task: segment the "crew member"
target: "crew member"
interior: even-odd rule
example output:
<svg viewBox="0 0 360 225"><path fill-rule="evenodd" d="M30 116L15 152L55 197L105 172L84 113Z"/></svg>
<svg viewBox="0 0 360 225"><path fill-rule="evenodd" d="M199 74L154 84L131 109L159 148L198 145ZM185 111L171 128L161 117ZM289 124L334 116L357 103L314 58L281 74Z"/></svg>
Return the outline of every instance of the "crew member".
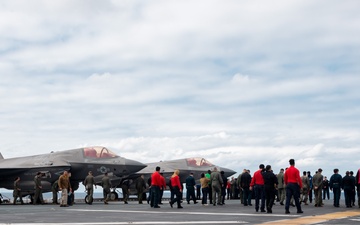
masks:
<svg viewBox="0 0 360 225"><path fill-rule="evenodd" d="M151 195L150 206L156 208L160 208L159 204L160 188L162 184L162 182L160 172L160 168L158 165L155 170L157 170L152 174L151 179Z"/></svg>
<svg viewBox="0 0 360 225"><path fill-rule="evenodd" d="M302 187L302 181L300 177L300 173L298 169L296 168L295 167L295 162L294 158L289 160L290 167L285 171L284 178L284 182L286 186L286 196L285 213L288 214L290 213L289 209L290 205L290 201L292 197L294 198L296 207L297 207L297 213L303 213L299 200L300 194L300 190Z"/></svg>

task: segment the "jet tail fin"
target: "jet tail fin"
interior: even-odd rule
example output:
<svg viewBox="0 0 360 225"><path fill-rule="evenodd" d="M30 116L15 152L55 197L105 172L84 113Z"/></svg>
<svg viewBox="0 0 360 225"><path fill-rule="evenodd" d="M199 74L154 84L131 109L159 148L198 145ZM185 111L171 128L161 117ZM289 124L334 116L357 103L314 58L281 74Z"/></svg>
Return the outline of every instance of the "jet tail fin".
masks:
<svg viewBox="0 0 360 225"><path fill-rule="evenodd" d="M0 152L0 159L4 159L4 158Z"/></svg>

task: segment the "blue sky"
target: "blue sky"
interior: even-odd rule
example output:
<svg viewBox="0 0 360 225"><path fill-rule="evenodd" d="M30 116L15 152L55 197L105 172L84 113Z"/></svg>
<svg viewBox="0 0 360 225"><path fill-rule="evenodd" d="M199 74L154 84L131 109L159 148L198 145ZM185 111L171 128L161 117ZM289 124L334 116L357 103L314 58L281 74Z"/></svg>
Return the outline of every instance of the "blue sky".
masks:
<svg viewBox="0 0 360 225"><path fill-rule="evenodd" d="M324 174L331 175L333 167L338 167L343 174L347 170L357 170L360 164L359 154L360 150L360 63L360 18L358 1L284 1L67 1L16 1L0 1L0 129L1 153L6 158L43 153L94 145L102 145L116 148L119 155L144 162L150 162L195 156L201 156L214 163L239 171L245 168L254 171L260 163L271 164L275 172L288 165L289 158L295 158L299 169L315 171L319 166L324 169Z"/></svg>

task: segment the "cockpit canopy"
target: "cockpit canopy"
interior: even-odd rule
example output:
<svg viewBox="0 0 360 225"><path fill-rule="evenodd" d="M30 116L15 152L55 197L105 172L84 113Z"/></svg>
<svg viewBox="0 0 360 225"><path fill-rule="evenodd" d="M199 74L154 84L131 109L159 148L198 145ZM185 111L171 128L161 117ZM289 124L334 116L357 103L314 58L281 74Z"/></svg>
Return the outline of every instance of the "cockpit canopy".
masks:
<svg viewBox="0 0 360 225"><path fill-rule="evenodd" d="M208 167L215 166L212 163L203 158L197 157L193 158L188 158L186 159L187 163L188 166L195 167Z"/></svg>
<svg viewBox="0 0 360 225"><path fill-rule="evenodd" d="M84 151L84 156L87 158L109 158L120 157L108 149L104 147L100 146L96 146L94 147L85 147L83 151Z"/></svg>

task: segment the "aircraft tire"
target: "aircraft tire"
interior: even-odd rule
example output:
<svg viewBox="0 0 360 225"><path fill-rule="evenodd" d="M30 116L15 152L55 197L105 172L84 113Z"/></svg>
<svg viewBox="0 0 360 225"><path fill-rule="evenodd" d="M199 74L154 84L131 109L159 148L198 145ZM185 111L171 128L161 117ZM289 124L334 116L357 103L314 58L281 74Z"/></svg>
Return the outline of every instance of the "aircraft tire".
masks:
<svg viewBox="0 0 360 225"><path fill-rule="evenodd" d="M90 202L89 195L86 195L84 199L85 203L87 204L91 204L92 202L91 200Z"/></svg>
<svg viewBox="0 0 360 225"><path fill-rule="evenodd" d="M118 200L118 194L115 192L111 192L110 194L110 198L112 201L117 200Z"/></svg>

